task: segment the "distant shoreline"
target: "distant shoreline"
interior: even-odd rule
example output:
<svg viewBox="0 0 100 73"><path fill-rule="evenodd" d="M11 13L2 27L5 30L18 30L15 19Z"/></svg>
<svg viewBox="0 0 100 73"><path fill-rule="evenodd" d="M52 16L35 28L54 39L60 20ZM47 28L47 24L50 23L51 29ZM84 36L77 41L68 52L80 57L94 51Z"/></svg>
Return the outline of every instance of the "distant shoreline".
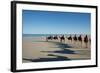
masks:
<svg viewBox="0 0 100 73"><path fill-rule="evenodd" d="M23 38L25 35L26 37L29 36L35 37L36 36L37 37L42 36L46 36L46 37L51 35L52 36L58 35L59 36L64 35L66 38L66 36L70 36L71 35L72 37L76 34L27 34L22 34ZM78 36L80 35L85 36L86 35L90 37L92 35L90 34L77 34L75 35Z"/></svg>

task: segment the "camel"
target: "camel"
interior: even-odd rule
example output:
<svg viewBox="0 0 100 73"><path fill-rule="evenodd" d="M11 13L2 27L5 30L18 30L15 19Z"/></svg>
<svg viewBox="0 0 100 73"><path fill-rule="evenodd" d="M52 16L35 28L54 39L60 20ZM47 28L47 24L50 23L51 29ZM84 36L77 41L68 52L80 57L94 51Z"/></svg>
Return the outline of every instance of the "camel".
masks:
<svg viewBox="0 0 100 73"><path fill-rule="evenodd" d="M46 41L54 39L52 38L54 37L50 35L49 37L46 37Z"/></svg>
<svg viewBox="0 0 100 73"><path fill-rule="evenodd" d="M54 40L58 40L58 39L57 35L53 37Z"/></svg>
<svg viewBox="0 0 100 73"><path fill-rule="evenodd" d="M82 46L82 37L81 34L78 38L79 42L81 42L81 48Z"/></svg>
<svg viewBox="0 0 100 73"><path fill-rule="evenodd" d="M86 49L87 47L88 42L88 38L87 34L84 38L84 42L86 45Z"/></svg>
<svg viewBox="0 0 100 73"><path fill-rule="evenodd" d="M72 43L72 39L71 35L66 39L71 40Z"/></svg>
<svg viewBox="0 0 100 73"><path fill-rule="evenodd" d="M74 35L73 39L76 43L77 40L76 33L75 36Z"/></svg>
<svg viewBox="0 0 100 73"><path fill-rule="evenodd" d="M65 43L65 38L63 34L60 38L59 36L60 39L60 42L64 41Z"/></svg>

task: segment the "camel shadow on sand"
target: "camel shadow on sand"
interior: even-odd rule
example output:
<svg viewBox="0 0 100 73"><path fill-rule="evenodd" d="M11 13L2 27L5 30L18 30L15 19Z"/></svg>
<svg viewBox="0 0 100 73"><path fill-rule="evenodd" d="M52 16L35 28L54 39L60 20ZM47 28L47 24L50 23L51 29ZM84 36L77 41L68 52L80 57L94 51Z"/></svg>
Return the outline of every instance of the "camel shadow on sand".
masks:
<svg viewBox="0 0 100 73"><path fill-rule="evenodd" d="M59 61L70 60L69 58L62 56L50 54L46 55L49 56L53 56L57 58L44 58L32 59L23 58L23 60L29 61L32 62L44 62L55 61Z"/></svg>
<svg viewBox="0 0 100 73"><path fill-rule="evenodd" d="M68 44L57 42L51 42L57 45L57 47L51 47L54 48L60 48L60 50L54 51L40 51L45 53L47 52L50 53L54 53L67 54L76 54L75 51L69 49L74 47L68 45ZM67 48L68 48L68 49L67 50Z"/></svg>
<svg viewBox="0 0 100 73"><path fill-rule="evenodd" d="M72 48L72 47L64 43L56 42L52 42L51 40L51 43L53 43L57 45L57 47L51 47L54 48L60 48L60 50L54 51L41 51L39 52L48 53L47 56L51 56L55 58L44 58L30 59L24 58L22 59L28 61L33 62L42 62L55 61L59 61L72 60L67 57L59 55L55 55L55 53L66 54L76 54L75 51L67 49L65 48ZM50 42L49 41L49 43L50 43Z"/></svg>

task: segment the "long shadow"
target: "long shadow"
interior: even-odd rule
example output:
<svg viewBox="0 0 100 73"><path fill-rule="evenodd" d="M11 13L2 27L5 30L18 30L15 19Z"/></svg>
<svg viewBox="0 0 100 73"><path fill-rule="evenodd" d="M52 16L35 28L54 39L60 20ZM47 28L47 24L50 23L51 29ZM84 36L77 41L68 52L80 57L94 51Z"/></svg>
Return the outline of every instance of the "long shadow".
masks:
<svg viewBox="0 0 100 73"><path fill-rule="evenodd" d="M62 50L56 51L40 51L45 53L47 52L50 53L55 53L68 54L76 54L74 51L66 49Z"/></svg>
<svg viewBox="0 0 100 73"><path fill-rule="evenodd" d="M40 52L52 53L47 55L48 56L53 56L55 58L45 58L31 59L23 58L23 60L26 60L32 62L42 62L55 61L59 61L72 60L68 58L68 57L56 55L52 54L55 53L68 54L75 54L75 51L68 49L66 48L72 48L72 46L70 46L67 44L59 42L51 41L48 42L50 43L54 43L54 44L58 46L56 47L51 47L54 48L60 48L60 50L52 51L42 51Z"/></svg>
<svg viewBox="0 0 100 73"><path fill-rule="evenodd" d="M75 51L68 49L66 48L71 48L73 47L68 45L68 44L57 42L51 42L53 43L59 46L57 47L52 47L55 48L60 48L60 50L58 51L40 51L42 52L55 53L68 54L76 54Z"/></svg>
<svg viewBox="0 0 100 73"><path fill-rule="evenodd" d="M69 58L62 56L55 55L51 54L48 54L48 56L53 56L57 58L43 58L35 59L31 59L23 58L23 60L26 60L32 62L43 62L56 61L60 61L71 60Z"/></svg>

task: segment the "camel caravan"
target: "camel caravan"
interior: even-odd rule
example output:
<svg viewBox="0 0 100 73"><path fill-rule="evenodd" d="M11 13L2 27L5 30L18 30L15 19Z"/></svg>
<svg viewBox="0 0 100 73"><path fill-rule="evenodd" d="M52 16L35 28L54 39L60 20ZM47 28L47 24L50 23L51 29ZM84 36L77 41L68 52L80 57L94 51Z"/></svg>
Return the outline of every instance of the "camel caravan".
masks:
<svg viewBox="0 0 100 73"><path fill-rule="evenodd" d="M91 42L90 36L89 38L86 34L83 38L82 35L76 36L76 34L73 36L70 35L69 37L66 37L63 35L60 36L56 35L53 36L51 35L47 37L46 36L46 41L53 40L60 40L60 42L65 42L66 40L66 39L70 42L75 44L75 43L79 42L81 45L81 47L84 42L87 49L88 47L88 43L92 43Z"/></svg>

